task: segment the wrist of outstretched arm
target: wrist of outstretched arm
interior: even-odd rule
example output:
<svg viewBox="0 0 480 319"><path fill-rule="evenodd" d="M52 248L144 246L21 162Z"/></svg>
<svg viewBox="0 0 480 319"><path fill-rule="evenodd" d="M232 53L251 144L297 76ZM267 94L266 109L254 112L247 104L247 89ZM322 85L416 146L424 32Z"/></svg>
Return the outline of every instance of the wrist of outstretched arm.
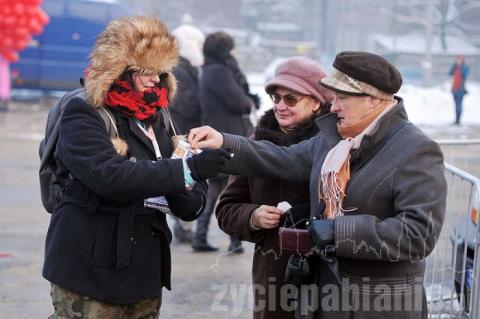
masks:
<svg viewBox="0 0 480 319"><path fill-rule="evenodd" d="M186 159L182 159L182 165L183 169L185 186L187 190L191 190L193 187L195 183L195 180L193 179L191 171L187 163Z"/></svg>
<svg viewBox="0 0 480 319"><path fill-rule="evenodd" d="M257 208L253 210L250 216L249 221L249 228L254 231L257 231L261 229L260 227L255 226L254 221L255 215L258 209L259 208Z"/></svg>
<svg viewBox="0 0 480 319"><path fill-rule="evenodd" d="M243 138L243 137L235 135L225 133L221 133L223 137L223 142L221 146L221 147L228 148L233 152L234 152L238 151L240 147L241 141Z"/></svg>

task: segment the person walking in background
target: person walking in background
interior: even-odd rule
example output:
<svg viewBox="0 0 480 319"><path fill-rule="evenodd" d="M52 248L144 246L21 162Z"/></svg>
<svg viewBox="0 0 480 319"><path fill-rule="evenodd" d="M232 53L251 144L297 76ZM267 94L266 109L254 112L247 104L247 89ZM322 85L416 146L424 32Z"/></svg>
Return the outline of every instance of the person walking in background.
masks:
<svg viewBox="0 0 480 319"><path fill-rule="evenodd" d="M58 141L54 155L57 168L55 174L64 191L52 214L46 239L43 275L51 284L51 294L54 313L50 318L158 318L163 288L171 289L170 275L171 271L170 248L171 235L164 213L149 207L148 203L163 196L171 213L185 220L193 220L199 216L204 206L206 195L206 183L201 181L213 176L230 156L225 150L215 153L208 149L186 160L170 158L173 148L167 108L175 93L175 78L171 72L178 59L178 49L174 37L160 21L149 17L130 17L111 21L98 37L94 46L85 80L85 98L74 98L67 103L60 119ZM99 110L106 108L117 130L116 137L109 136ZM197 181L191 190L185 186L189 176Z"/></svg>
<svg viewBox="0 0 480 319"><path fill-rule="evenodd" d="M332 74L319 80L321 85L333 91L335 96L329 113L317 120L320 131L314 138L285 148L265 141L254 141L238 136L222 134L207 126L191 129L188 140L193 148L206 148L227 147L235 155L220 172L253 177L276 178L310 183L310 219L308 228L312 245L311 252L315 266L312 295L301 310L310 318L370 319L374 318L405 319L427 319L427 295L423 285L427 256L433 251L444 221L447 189L443 156L439 145L408 120L402 98L396 95L402 84L402 76L394 66L382 57L372 53L357 51L346 51L338 53L333 64L334 70Z"/></svg>
<svg viewBox="0 0 480 319"><path fill-rule="evenodd" d="M208 35L203 46L203 51L205 58L205 63L203 67L203 72L200 82L201 116L203 125L208 125L222 131L249 137L253 132L253 127L248 116L253 108L258 107L258 98L250 93L246 78L239 68L237 61L231 53L234 48L234 41L231 36L223 32L217 32ZM225 187L228 181L228 176L221 176L208 180L209 187L207 197L207 203L204 212L197 221L197 227L192 244L193 251L215 251L219 249L207 243L207 236L210 219L219 195ZM239 240L232 236L228 250L238 253L242 253L243 249Z"/></svg>
<svg viewBox="0 0 480 319"><path fill-rule="evenodd" d="M286 201L293 205L289 212L291 216L287 220L295 220L295 227L300 227L301 221L309 219L310 211L309 199L310 195L308 182L290 182L272 179L249 178L232 175L226 188L221 196L216 210L216 214L220 228L228 234L256 244L252 267L253 283L254 287L263 287L261 295L258 289L254 290L254 305L262 305L262 307L253 311L253 318L260 319L294 319L294 310L283 309L275 305L286 304L291 295L281 295L282 287L286 284L285 273L290 254L280 252L278 232L282 211L275 206L280 202ZM288 146L312 137L319 132L314 120L328 112L333 96L331 92L317 83L326 75L319 64L307 58L301 57L292 57L277 66L274 77L266 84L265 89L272 99L273 107L262 116L255 130L254 139L269 141L280 146ZM271 285L275 285L275 291L270 290Z"/></svg>
<svg viewBox="0 0 480 319"><path fill-rule="evenodd" d="M452 93L455 105L455 120L454 124L459 125L461 121L461 117L463 110L463 100L464 96L468 93L465 86L465 82L469 72L469 68L465 62L464 56L458 55L455 62L452 67L449 73L453 78L451 91Z"/></svg>
<svg viewBox="0 0 480 319"><path fill-rule="evenodd" d="M174 35L178 41L179 45L179 63L173 68L173 73L177 80L177 93L173 102L169 109L179 134L184 134L188 133L190 129L201 124L201 111L199 93L199 68L203 65L204 59L202 49L205 36L201 30L189 24L184 24L173 30ZM192 240L192 222L186 222L175 217L174 234L179 243L190 243Z"/></svg>
<svg viewBox="0 0 480 319"><path fill-rule="evenodd" d="M11 88L11 82L10 65L8 61L0 54L0 111L7 111L8 105L8 101L10 100Z"/></svg>
<svg viewBox="0 0 480 319"><path fill-rule="evenodd" d="M184 134L188 133L190 129L201 124L201 110L199 92L199 71L204 62L203 47L205 36L201 30L191 25L182 25L172 31L178 41L179 47L179 63L174 67L173 72L177 80L177 93L170 109L173 118L180 134Z"/></svg>

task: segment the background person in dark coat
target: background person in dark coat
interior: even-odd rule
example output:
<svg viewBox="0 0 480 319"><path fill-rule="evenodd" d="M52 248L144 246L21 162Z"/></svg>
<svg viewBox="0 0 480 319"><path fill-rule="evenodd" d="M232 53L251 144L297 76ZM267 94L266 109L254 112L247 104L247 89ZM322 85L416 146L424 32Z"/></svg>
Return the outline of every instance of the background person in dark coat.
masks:
<svg viewBox="0 0 480 319"><path fill-rule="evenodd" d="M382 57L368 52L345 51L336 55L333 74L322 79L320 83L336 93L329 114L317 119L320 131L315 138L284 148L265 141L255 141L228 134L223 135L209 127L193 128L188 135L192 147L229 147L235 156L222 172L247 176L278 178L293 181L310 181L311 207L310 236L314 248L311 252L317 255L316 289L312 290L313 297L303 310L311 318L369 319L374 318L405 319L427 319L426 295L423 285L426 258L435 247L444 219L447 188L444 173L443 156L439 146L408 120L402 98L393 95L400 89L402 78L397 69ZM339 282L334 279L324 261L334 257L338 260Z"/></svg>
<svg viewBox="0 0 480 319"><path fill-rule="evenodd" d="M65 187L64 195L52 214L46 240L43 276L52 283L53 318L136 318L141 317L158 318L163 286L170 290L170 248L171 234L166 222L166 214L144 206L146 198L165 196L172 213L185 220L193 220L200 214L205 202L206 184L198 181L189 192L185 183L189 175L199 180L213 176L210 172L226 162L226 151L214 153L206 151L194 156L185 163L181 159L169 160L173 150L166 109L175 92L175 79L171 71L178 59L178 51L174 38L160 21L145 17L131 17L112 21L97 39L91 57L85 83L86 101L76 97L68 103L61 118L58 144L54 155L57 166L56 176ZM108 108L113 116L118 133L116 137L108 136L104 122L95 108Z"/></svg>
<svg viewBox="0 0 480 319"><path fill-rule="evenodd" d="M180 53L179 63L174 67L173 72L177 80L177 93L170 109L173 118L180 134L187 134L190 129L201 125L201 109L199 93L199 68L204 64L204 59L202 50L205 37L202 31L191 25L183 25L172 31L178 41L180 48L179 55Z"/></svg>
<svg viewBox="0 0 480 319"><path fill-rule="evenodd" d="M258 96L250 94L246 78L239 68L236 60L231 53L234 48L234 41L231 36L223 32L217 32L208 35L203 46L203 51L205 58L205 62L200 83L201 113L203 125L209 125L219 130L244 136L249 136L254 132L249 116L252 108L258 108ZM207 243L208 226L218 197L228 182L228 176L222 176L208 180L209 186L206 208L197 222L197 229L193 239L192 248L196 251L214 251L218 249ZM232 236L229 250L238 253L244 252L240 241Z"/></svg>
<svg viewBox="0 0 480 319"><path fill-rule="evenodd" d="M469 72L469 68L465 62L464 56L460 55L456 57L456 60L449 73L453 78L451 91L454 99L455 107L455 115L456 115L454 124L460 125L461 117L463 110L463 100L464 96L468 93L465 86L465 82Z"/></svg>
<svg viewBox="0 0 480 319"><path fill-rule="evenodd" d="M199 93L199 71L204 61L202 49L205 37L202 31L192 25L186 24L180 26L172 31L178 41L180 48L180 54L179 63L173 68L173 73L177 80L177 93L173 102L170 108L171 114L179 134L186 134L192 128L201 125L201 111ZM175 219L174 232L175 238L181 243L190 243L192 240L192 222L187 222L177 218Z"/></svg>
<svg viewBox="0 0 480 319"><path fill-rule="evenodd" d="M291 304L297 301L280 289L285 285L285 271L290 254L280 252L278 233L282 211L275 206L284 200L294 206L290 211L298 224L309 219L309 194L308 182L289 182L272 179L247 178L239 176L231 176L228 185L221 196L216 211L220 228L228 234L255 243L255 250L252 267L253 283L255 287L264 287L260 290L254 290L254 308L253 317L257 319L294 319L294 308ZM266 140L281 146L288 146L312 137L318 133L318 128L314 122L315 118L327 112L334 94L317 83L325 74L319 64L309 59L301 57L294 57L282 62L276 69L274 78L267 83L265 89L271 96L273 103L273 109L266 112L257 125L254 136L255 140Z"/></svg>

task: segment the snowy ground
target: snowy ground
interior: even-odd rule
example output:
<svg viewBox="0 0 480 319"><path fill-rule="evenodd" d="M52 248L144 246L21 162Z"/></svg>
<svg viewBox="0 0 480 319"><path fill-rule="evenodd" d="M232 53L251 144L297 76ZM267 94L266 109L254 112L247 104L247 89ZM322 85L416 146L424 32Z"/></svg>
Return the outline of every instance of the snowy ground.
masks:
<svg viewBox="0 0 480 319"><path fill-rule="evenodd" d="M403 86L398 95L404 98L407 111L410 120L415 124L426 127L435 128L435 126L440 126L444 127L453 123L455 117L454 104L450 89L450 82L442 84L444 85L428 88L424 88L407 84ZM467 125L480 125L480 83L467 83L467 88L470 93L464 97L464 109L462 119L462 124ZM260 94L262 101L262 106L259 115L272 106L270 99L263 89L264 81L262 74L250 74L248 77L252 91Z"/></svg>

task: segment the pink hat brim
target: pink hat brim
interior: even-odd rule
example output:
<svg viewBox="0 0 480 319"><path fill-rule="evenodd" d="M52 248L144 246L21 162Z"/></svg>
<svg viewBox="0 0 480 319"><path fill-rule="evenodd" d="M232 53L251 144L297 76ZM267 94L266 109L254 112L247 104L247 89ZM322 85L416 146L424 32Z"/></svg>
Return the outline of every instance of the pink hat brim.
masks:
<svg viewBox="0 0 480 319"><path fill-rule="evenodd" d="M273 79L266 83L265 88L265 92L269 93L273 87L280 86L297 92L304 95L311 95L316 96L318 93L312 88L310 84L300 78L299 77L287 74L282 74L273 78Z"/></svg>

